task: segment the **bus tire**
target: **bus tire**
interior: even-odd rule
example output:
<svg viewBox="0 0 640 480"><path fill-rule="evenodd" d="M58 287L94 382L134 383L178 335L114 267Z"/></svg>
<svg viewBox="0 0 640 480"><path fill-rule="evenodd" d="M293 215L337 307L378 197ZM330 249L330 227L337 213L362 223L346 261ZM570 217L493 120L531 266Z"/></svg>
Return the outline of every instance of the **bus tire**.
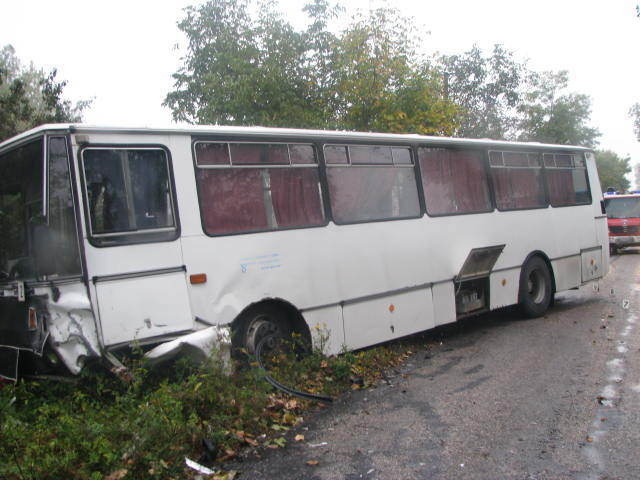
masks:
<svg viewBox="0 0 640 480"><path fill-rule="evenodd" d="M610 245L610 255L617 255L619 252L618 247L613 245Z"/></svg>
<svg viewBox="0 0 640 480"><path fill-rule="evenodd" d="M236 351L240 350L249 355L255 355L256 348L261 339L268 335L274 335L280 338L287 339L291 337L292 330L287 313L273 304L258 304L247 309L238 319L236 325L238 326L232 334L232 343Z"/></svg>
<svg viewBox="0 0 640 480"><path fill-rule="evenodd" d="M519 292L519 306L522 313L529 318L534 318L542 316L547 310L552 302L553 291L551 275L547 263L540 257L534 255L524 266L521 273Z"/></svg>

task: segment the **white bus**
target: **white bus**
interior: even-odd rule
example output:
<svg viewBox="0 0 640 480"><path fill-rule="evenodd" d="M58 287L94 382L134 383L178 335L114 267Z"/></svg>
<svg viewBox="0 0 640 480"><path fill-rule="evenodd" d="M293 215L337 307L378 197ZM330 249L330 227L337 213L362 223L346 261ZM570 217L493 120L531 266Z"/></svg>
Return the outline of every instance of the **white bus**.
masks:
<svg viewBox="0 0 640 480"><path fill-rule="evenodd" d="M402 135L240 127L196 127L180 129L127 129L55 124L42 126L0 143L0 375L15 379L19 365L41 370L61 366L78 374L88 357L102 357L117 363L118 353L137 345L151 349L149 356L163 358L187 347L205 350L216 342L226 346L229 330L233 344L252 352L265 333L298 333L310 343L323 335L328 354L366 347L453 322L463 317L519 303L527 316L542 316L557 293L605 276L609 261L607 226L593 152L581 147Z"/></svg>

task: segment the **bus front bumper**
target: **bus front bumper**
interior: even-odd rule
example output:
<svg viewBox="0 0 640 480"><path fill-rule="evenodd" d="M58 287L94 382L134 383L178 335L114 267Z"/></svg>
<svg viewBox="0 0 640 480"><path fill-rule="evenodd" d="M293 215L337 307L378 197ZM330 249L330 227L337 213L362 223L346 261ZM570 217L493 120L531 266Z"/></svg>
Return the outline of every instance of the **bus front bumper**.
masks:
<svg viewBox="0 0 640 480"><path fill-rule="evenodd" d="M626 236L610 236L609 241L610 245L617 248L621 248L640 245L640 236Z"/></svg>
<svg viewBox="0 0 640 480"><path fill-rule="evenodd" d="M177 357L187 357L197 363L201 363L212 357L219 361L224 369L229 371L231 358L230 354L231 350L231 332L229 326L210 326L210 327L185 335L179 337L175 339L161 344L149 351L144 356L151 365L156 365Z"/></svg>

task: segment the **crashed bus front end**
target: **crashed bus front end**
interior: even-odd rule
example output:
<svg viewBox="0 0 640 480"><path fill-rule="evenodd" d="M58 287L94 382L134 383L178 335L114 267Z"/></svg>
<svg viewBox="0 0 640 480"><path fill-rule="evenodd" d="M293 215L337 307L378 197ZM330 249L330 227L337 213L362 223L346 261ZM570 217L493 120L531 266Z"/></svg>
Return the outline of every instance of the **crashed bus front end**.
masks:
<svg viewBox="0 0 640 480"><path fill-rule="evenodd" d="M53 371L62 362L71 373L79 373L81 358L96 355L99 350L94 319L86 291L83 287L78 241L75 226L74 210L68 171L66 138L62 137L47 138L42 134L16 142L15 146L0 151L0 278L0 374L3 378L16 379L21 368L33 371ZM60 354L52 356L48 346L54 346Z"/></svg>
<svg viewBox="0 0 640 480"><path fill-rule="evenodd" d="M91 357L119 366L119 352L128 352L134 346L144 349L151 362L158 363L178 355L204 357L217 348L228 353L229 337L227 328L200 323L192 316L187 295L186 271L177 255L167 255L167 247L159 246L156 258L165 258L174 263L171 268L157 268L155 257L100 258L98 248L88 244L85 220L89 216L89 228L94 228L94 236L107 245L114 236L109 232L110 224L123 220L114 213L120 195L109 182L119 175L145 177L156 160L146 152L96 151L92 158L100 160L96 178L81 178L76 155L80 146L74 143L70 125L40 127L0 144L0 305L0 378L16 381L21 373L54 374L78 374ZM130 196L120 206L144 203L140 217L149 224L158 213L151 208L168 208L157 200L159 181L145 180L123 193ZM143 224L138 232L128 231L134 244L140 240L156 240L162 232ZM180 252L176 235L172 239L169 249ZM82 207L82 194L96 204Z"/></svg>

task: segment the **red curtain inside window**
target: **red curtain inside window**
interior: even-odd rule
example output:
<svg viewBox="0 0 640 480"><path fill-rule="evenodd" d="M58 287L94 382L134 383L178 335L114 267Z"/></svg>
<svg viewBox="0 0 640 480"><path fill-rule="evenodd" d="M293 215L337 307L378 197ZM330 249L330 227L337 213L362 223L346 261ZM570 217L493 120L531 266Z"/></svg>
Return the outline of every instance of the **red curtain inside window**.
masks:
<svg viewBox="0 0 640 480"><path fill-rule="evenodd" d="M488 184L481 153L472 151L466 151L439 149L424 149L420 148L419 157L422 174L422 180L426 198L427 210L430 214L436 215L456 213L465 213L485 211L491 209Z"/></svg>
<svg viewBox="0 0 640 480"><path fill-rule="evenodd" d="M347 151L345 146L328 145L324 147L324 154L325 160L327 164L348 164Z"/></svg>
<svg viewBox="0 0 640 480"><path fill-rule="evenodd" d="M510 172L512 191L515 199L516 208L533 208L545 205L545 199L543 183L540 169L508 169Z"/></svg>
<svg viewBox="0 0 640 480"><path fill-rule="evenodd" d="M230 163L229 158L228 143L197 143L195 147L197 164L200 165L229 165Z"/></svg>
<svg viewBox="0 0 640 480"><path fill-rule="evenodd" d="M269 169L271 189L271 197L278 227L284 228L289 227L318 225L324 223L324 217L319 189L318 172L316 168L287 168L285 169Z"/></svg>
<svg viewBox="0 0 640 480"><path fill-rule="evenodd" d="M382 164L391 165L393 162L391 148L387 146L349 146L349 153L352 164Z"/></svg>
<svg viewBox="0 0 640 480"><path fill-rule="evenodd" d="M531 208L546 206L544 190L542 181L541 170L536 168L492 168L492 173L496 198L496 203L499 209L507 210L508 209Z"/></svg>
<svg viewBox="0 0 640 480"><path fill-rule="evenodd" d="M279 144L230 144L231 156L233 165L244 164L289 164L287 145Z"/></svg>
<svg viewBox="0 0 640 480"><path fill-rule="evenodd" d="M316 163L313 146L309 145L289 144L289 153L292 164L312 164Z"/></svg>
<svg viewBox="0 0 640 480"><path fill-rule="evenodd" d="M572 170L568 169L547 169L546 173L549 191L550 203L554 206L570 205L576 203L577 201L574 183L573 179Z"/></svg>
<svg viewBox="0 0 640 480"><path fill-rule="evenodd" d="M209 234L218 234L267 229L268 224L264 204L263 178L259 169L198 169L197 174L200 196L200 204L205 231Z"/></svg>
<svg viewBox="0 0 640 480"><path fill-rule="evenodd" d="M317 168L290 168L276 169L244 168L242 169L200 169L197 173L200 195L200 203L205 229L208 234L218 234L317 225L324 223L324 216L320 194ZM274 218L269 218L271 211Z"/></svg>
<svg viewBox="0 0 640 480"><path fill-rule="evenodd" d="M516 208L516 204L515 199L512 194L509 173L509 169L505 168L492 168L492 175L494 190L496 204L499 209L504 210Z"/></svg>

